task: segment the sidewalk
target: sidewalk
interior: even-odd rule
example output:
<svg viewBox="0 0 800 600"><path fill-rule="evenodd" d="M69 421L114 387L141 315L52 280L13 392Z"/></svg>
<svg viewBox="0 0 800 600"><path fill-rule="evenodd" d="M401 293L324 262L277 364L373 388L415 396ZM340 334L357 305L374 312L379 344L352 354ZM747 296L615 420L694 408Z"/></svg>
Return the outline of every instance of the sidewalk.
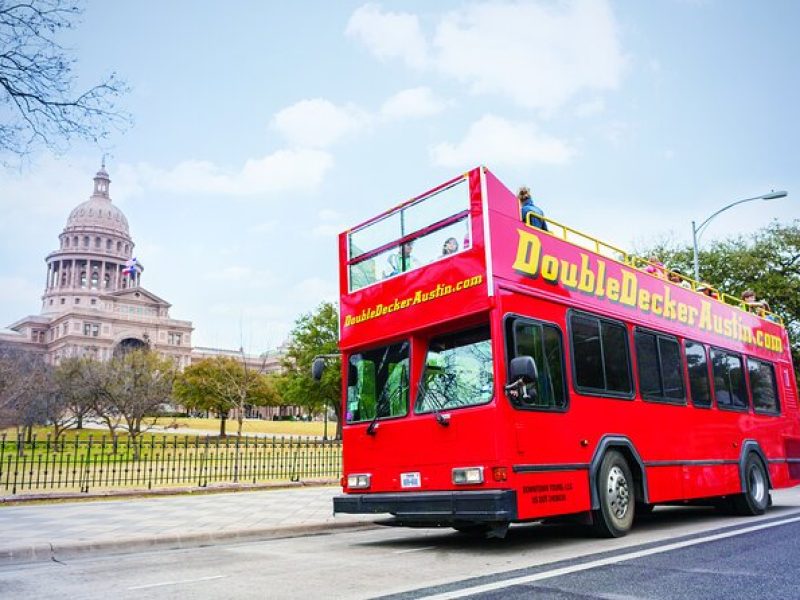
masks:
<svg viewBox="0 0 800 600"><path fill-rule="evenodd" d="M0 507L0 565L12 562L49 561L93 552L114 553L142 550L156 545L169 548L195 547L204 544L227 541L241 541L308 534L338 528L370 526L374 518L362 515L332 515L332 497L342 492L337 485L284 489L207 493L192 495L70 502L50 504L19 504Z"/></svg>

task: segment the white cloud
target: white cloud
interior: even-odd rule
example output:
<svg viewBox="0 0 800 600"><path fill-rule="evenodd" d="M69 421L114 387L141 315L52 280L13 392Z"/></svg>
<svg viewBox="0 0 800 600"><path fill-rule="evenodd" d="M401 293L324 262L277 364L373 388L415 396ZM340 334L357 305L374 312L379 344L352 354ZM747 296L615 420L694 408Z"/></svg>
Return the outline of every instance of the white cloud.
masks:
<svg viewBox="0 0 800 600"><path fill-rule="evenodd" d="M4 220L8 218L8 213L18 211L30 216L63 217L65 223L70 210L80 202L89 198L93 192L91 176L101 167L99 161L84 160L60 160L47 155L43 155L34 161L29 168L22 170L0 169L0 209L4 216Z"/></svg>
<svg viewBox="0 0 800 600"><path fill-rule="evenodd" d="M340 107L325 99L318 98L307 100L302 100L276 113L272 121L272 127L284 136L292 146L307 148L327 148L346 135L362 130L369 125L369 116L360 109L352 105Z"/></svg>
<svg viewBox="0 0 800 600"><path fill-rule="evenodd" d="M376 56L381 60L397 58L409 66L418 68L426 65L428 61L428 45L422 33L418 16L407 13L383 12L378 5L370 3L360 7L351 15L346 28L346 34L360 41Z"/></svg>
<svg viewBox="0 0 800 600"><path fill-rule="evenodd" d="M281 193L289 191L313 191L319 187L325 175L333 164L333 157L325 151L309 149L279 150L260 159L248 159L239 170L224 169L208 161L187 160L167 171L140 165L139 172L144 181L143 186L177 193L218 194L241 196L260 194Z"/></svg>
<svg viewBox="0 0 800 600"><path fill-rule="evenodd" d="M230 284L235 284L240 288L259 288L268 287L274 285L277 280L275 276L272 272L265 270L257 270L247 265L230 265L215 270L211 270L204 274L204 278L211 282Z"/></svg>
<svg viewBox="0 0 800 600"><path fill-rule="evenodd" d="M601 130L602 134L609 143L614 146L619 146L633 138L634 132L632 128L628 123L620 121L615 121L604 124Z"/></svg>
<svg viewBox="0 0 800 600"><path fill-rule="evenodd" d="M224 316L237 317L241 317L249 319L282 319L287 317L287 311L285 307L280 305L274 305L263 303L251 304L235 302L233 303L220 303L212 305L209 310L211 314Z"/></svg>
<svg viewBox="0 0 800 600"><path fill-rule="evenodd" d="M338 290L336 285L333 281L316 277L313 277L302 280L293 287L291 291L291 295L299 299L313 299L314 305L318 304L324 301L338 301Z"/></svg>
<svg viewBox="0 0 800 600"><path fill-rule="evenodd" d="M260 234L273 233L276 229L278 224L276 220L271 220L252 225L248 230L252 233Z"/></svg>
<svg viewBox="0 0 800 600"><path fill-rule="evenodd" d="M480 164L512 166L527 166L538 163L553 164L563 164L569 161L574 152L570 146L561 140L539 133L534 124L521 122L514 122L492 115L486 115L471 126L463 140L458 143L441 143L431 149L431 158L436 165L457 168L467 168Z"/></svg>
<svg viewBox="0 0 800 600"><path fill-rule="evenodd" d="M605 109L605 104L602 98L595 98L595 99L584 102L577 105L574 112L577 117L590 117L602 113Z"/></svg>
<svg viewBox="0 0 800 600"><path fill-rule="evenodd" d="M524 107L550 112L559 108L581 93L617 89L625 64L619 42L616 23L607 0L575 0L566 3L536 2L492 2L470 5L462 10L448 13L441 18L432 39L430 58L426 59L427 48L415 15L385 12L371 3L355 11L348 26L348 33L352 34L380 59L397 58L414 67L428 67L464 83L475 94L502 94ZM390 26L404 24L400 32L392 34ZM399 39L408 40L408 49L399 48Z"/></svg>
<svg viewBox="0 0 800 600"><path fill-rule="evenodd" d="M387 99L381 107L381 114L389 118L415 118L432 116L440 113L449 105L446 101L438 97L428 87L418 87L401 91Z"/></svg>

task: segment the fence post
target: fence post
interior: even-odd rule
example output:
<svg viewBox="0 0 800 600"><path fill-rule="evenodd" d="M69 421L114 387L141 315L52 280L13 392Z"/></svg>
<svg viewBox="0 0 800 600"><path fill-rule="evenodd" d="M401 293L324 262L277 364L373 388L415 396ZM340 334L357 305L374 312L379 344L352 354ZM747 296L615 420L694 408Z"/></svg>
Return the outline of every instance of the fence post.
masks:
<svg viewBox="0 0 800 600"><path fill-rule="evenodd" d="M91 433L88 437L87 447L85 457L85 465L83 477L83 484L81 487L81 492L88 493L90 485L89 484L89 480L91 468L91 455L93 440ZM78 452L77 447L77 436L76 439L76 457Z"/></svg>
<svg viewBox="0 0 800 600"><path fill-rule="evenodd" d="M234 459L234 463L233 482L238 483L239 464L240 454L240 436L237 435L234 450L235 454Z"/></svg>
<svg viewBox="0 0 800 600"><path fill-rule="evenodd" d="M298 456L300 449L300 442L293 449L293 441L290 436L290 440L289 444L291 461L290 474L290 481L295 482L299 482L299 475L297 472L297 462Z"/></svg>
<svg viewBox="0 0 800 600"><path fill-rule="evenodd" d="M5 451L6 445L7 435L3 432L0 436L0 483L1 485L3 480L4 466ZM6 483L5 487L7 488L7 478L8 470L6 470Z"/></svg>

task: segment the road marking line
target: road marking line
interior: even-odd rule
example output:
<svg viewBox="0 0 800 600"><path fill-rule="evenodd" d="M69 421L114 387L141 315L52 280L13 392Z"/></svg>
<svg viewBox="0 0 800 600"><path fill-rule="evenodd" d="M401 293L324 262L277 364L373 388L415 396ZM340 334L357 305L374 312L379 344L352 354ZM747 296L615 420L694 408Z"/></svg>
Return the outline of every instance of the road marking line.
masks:
<svg viewBox="0 0 800 600"><path fill-rule="evenodd" d="M428 546L426 547L414 548L410 549L394 551L393 553L396 554L402 554L422 551L434 549L438 548L435 546Z"/></svg>
<svg viewBox="0 0 800 600"><path fill-rule="evenodd" d="M195 583L224 578L229 577L225 575L217 575L213 576L209 576L200 578L165 582L156 583L137 586L127 588L129 591L146 589L150 588L183 584L190 583Z"/></svg>
<svg viewBox="0 0 800 600"><path fill-rule="evenodd" d="M627 553L582 564L559 568L534 574L442 593L420 597L424 600L448 600L491 591L569 574L621 562L700 544L736 536L790 523L800 522L800 516L748 527L736 530L669 544L653 548Z"/></svg>

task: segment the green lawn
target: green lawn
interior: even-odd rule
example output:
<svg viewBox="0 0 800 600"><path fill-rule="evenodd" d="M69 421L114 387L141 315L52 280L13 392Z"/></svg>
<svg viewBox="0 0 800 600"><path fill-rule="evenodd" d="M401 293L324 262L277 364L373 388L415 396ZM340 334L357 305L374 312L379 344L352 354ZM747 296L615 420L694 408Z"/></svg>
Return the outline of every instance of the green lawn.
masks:
<svg viewBox="0 0 800 600"><path fill-rule="evenodd" d="M310 422L292 421L276 421L255 419L243 421L242 434L260 433L258 434L318 436L324 436L324 423L315 421ZM211 434L219 433L220 423L219 419L213 418L180 418L164 417L157 420L158 425L166 427L177 425L175 431L180 432L181 429L191 429L207 431ZM235 434L237 430L238 424L235 420L228 420L226 424L226 431L228 435ZM328 422L328 436L334 436L336 431L336 422Z"/></svg>
<svg viewBox="0 0 800 600"><path fill-rule="evenodd" d="M284 436L289 435L322 437L324 433L324 422L318 422L252 420L244 420L242 431L243 435L254 434ZM161 428L168 428L169 434L198 435L194 433L187 433L186 430L202 431L204 435L217 436L221 425L218 418L185 418L161 417L154 421L159 430L151 432L160 435ZM109 435L108 429L85 428L81 430L69 430L64 434L70 439L77 437L82 440L86 440L90 436L94 439ZM33 431L38 440L45 440L48 434L52 436L52 429L45 427L35 427ZM228 436L234 436L237 431L238 423L234 420L228 420L226 424L226 432ZM6 434L7 439L16 439L16 428L0 429L0 435ZM336 432L336 422L328 422L327 429L329 438L334 436ZM126 433L118 429L117 434L121 441L127 437ZM145 432L145 436L151 435Z"/></svg>

